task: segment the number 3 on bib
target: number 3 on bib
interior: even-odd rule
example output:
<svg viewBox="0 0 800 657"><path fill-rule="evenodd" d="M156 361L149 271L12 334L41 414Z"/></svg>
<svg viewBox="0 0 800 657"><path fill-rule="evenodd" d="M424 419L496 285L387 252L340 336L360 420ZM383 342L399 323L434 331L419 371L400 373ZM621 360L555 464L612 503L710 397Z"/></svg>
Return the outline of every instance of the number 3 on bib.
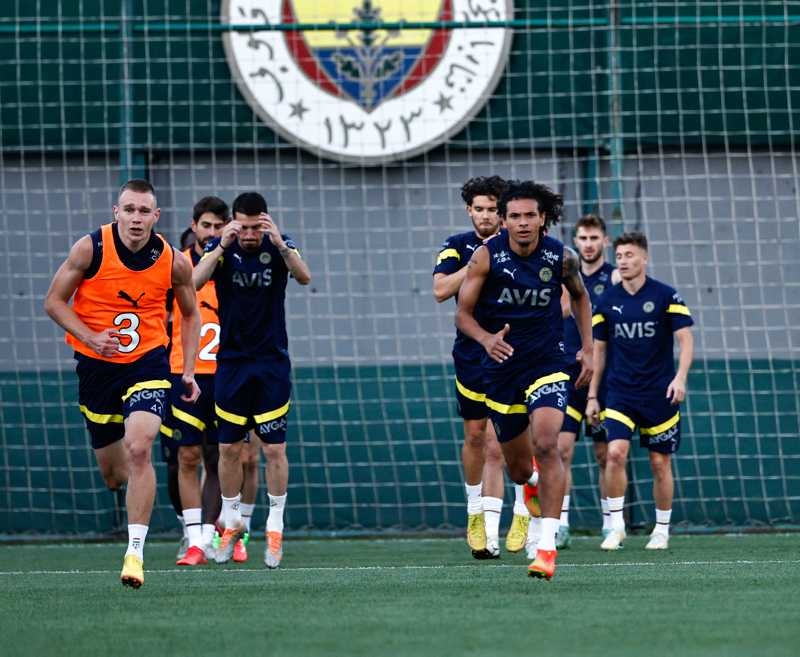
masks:
<svg viewBox="0 0 800 657"><path fill-rule="evenodd" d="M113 321L114 324L118 329L117 333L130 339L130 342L125 346L121 341L118 351L122 353L129 353L134 351L140 343L141 338L136 330L141 322L139 318L135 313L127 312L116 316ZM126 322L130 323L126 326L121 325Z"/></svg>

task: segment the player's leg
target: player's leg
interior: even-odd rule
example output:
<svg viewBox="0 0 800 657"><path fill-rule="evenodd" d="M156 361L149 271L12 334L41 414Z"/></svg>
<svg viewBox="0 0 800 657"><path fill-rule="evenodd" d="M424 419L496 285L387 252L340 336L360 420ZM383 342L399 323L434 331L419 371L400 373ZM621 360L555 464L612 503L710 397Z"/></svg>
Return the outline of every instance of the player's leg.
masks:
<svg viewBox="0 0 800 657"><path fill-rule="evenodd" d="M630 443L638 416L635 408L616 398L609 395L605 421L607 436L607 449L606 482L611 528L601 545L602 550L615 550L621 548L626 538L624 515L624 501L628 483L626 469L626 463L630 447Z"/></svg>
<svg viewBox="0 0 800 657"><path fill-rule="evenodd" d="M254 431L250 431L248 439L249 441L247 447L243 449L242 455L243 479L240 508L243 523L244 533L234 546L233 560L237 562L244 562L248 558L246 547L249 541L251 528L251 522L258 490L259 479L258 468L261 443Z"/></svg>
<svg viewBox="0 0 800 657"><path fill-rule="evenodd" d="M482 477L483 501L487 542L487 550L492 558L499 558L499 525L504 495L504 475L503 470L504 460L501 448L497 440L493 427L484 419L485 433L484 449L485 459Z"/></svg>
<svg viewBox="0 0 800 657"><path fill-rule="evenodd" d="M570 495L572 484L572 479L571 464L573 459L577 433L562 430L557 437L558 449L564 469L565 477L565 490L560 513L558 535L556 541L556 549L568 549L571 545L571 538L569 532L569 515Z"/></svg>
<svg viewBox="0 0 800 657"><path fill-rule="evenodd" d="M604 429L601 435L592 434L593 444L593 449L599 472L598 478L602 513L603 518L602 533L603 539L607 535L611 528L611 518L609 510L606 476L608 445L605 435Z"/></svg>
<svg viewBox="0 0 800 657"><path fill-rule="evenodd" d="M669 530L674 490L674 483L671 465L671 455L678 450L680 443L680 411L665 400L649 404L642 411L643 418L640 428L640 445L649 449L651 467L654 477L654 498L656 510L656 524L646 549L664 549L668 547Z"/></svg>
<svg viewBox="0 0 800 657"><path fill-rule="evenodd" d="M265 562L268 567L273 569L278 567L282 558L282 537L284 525L284 512L287 496L289 469L285 442L272 444L264 442L263 449L267 462L265 475L270 507L266 525L267 545L265 552Z"/></svg>
<svg viewBox="0 0 800 657"><path fill-rule="evenodd" d="M128 470L125 458L124 446L121 439L104 447L94 449L95 456L104 482L108 489L112 491L118 491L127 483L128 477Z"/></svg>
<svg viewBox="0 0 800 657"><path fill-rule="evenodd" d="M204 550L208 559L214 559L216 546L214 545L216 524L220 516L221 508L221 494L218 470L219 456L219 449L218 438L215 431L214 443L209 443L207 434L207 441L203 447L203 465L205 477L202 486L201 498L203 511L203 521L202 530Z"/></svg>
<svg viewBox="0 0 800 657"><path fill-rule="evenodd" d="M197 565L207 563L202 534L202 521L201 490L199 478L199 473L202 456L202 445L181 445L178 449L178 460L180 495L183 508L183 517L189 538L189 546L183 558L177 560L177 565Z"/></svg>

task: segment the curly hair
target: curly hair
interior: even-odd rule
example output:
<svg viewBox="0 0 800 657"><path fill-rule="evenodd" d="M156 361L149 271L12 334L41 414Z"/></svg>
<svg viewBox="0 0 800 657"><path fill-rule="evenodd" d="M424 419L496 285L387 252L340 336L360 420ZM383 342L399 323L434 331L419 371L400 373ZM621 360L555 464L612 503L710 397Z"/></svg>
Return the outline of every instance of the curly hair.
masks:
<svg viewBox="0 0 800 657"><path fill-rule="evenodd" d="M557 194L548 187L530 180L520 182L511 180L498 202L498 215L505 218L508 203L515 200L528 199L537 201L539 213L545 215L545 222L539 233L544 233L552 226L558 223L563 213L563 196Z"/></svg>
<svg viewBox="0 0 800 657"><path fill-rule="evenodd" d="M470 179L461 188L461 195L464 202L469 206L471 206L475 197L480 196L492 196L499 199L507 187L506 181L498 175L493 175L489 177L482 176Z"/></svg>

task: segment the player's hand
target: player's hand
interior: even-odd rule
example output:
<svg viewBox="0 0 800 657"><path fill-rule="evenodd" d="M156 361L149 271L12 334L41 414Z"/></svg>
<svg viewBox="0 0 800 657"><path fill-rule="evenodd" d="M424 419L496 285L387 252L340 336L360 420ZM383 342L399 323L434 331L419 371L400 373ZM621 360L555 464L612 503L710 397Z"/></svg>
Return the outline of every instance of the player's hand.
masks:
<svg viewBox="0 0 800 657"><path fill-rule="evenodd" d="M585 417L587 422L593 427L598 427L601 421L600 414L600 407L596 398L594 399L588 399L585 411Z"/></svg>
<svg viewBox="0 0 800 657"><path fill-rule="evenodd" d="M502 330L494 334L489 334L489 338L484 341L484 346L489 356L499 363L505 362L508 358L512 356L514 351L513 347L506 343L503 339L510 329L510 327L507 323Z"/></svg>
<svg viewBox="0 0 800 657"><path fill-rule="evenodd" d="M578 389L590 384L594 372L593 361L593 349L581 349L577 354L576 359L581 365L581 372L575 383L575 388Z"/></svg>
<svg viewBox="0 0 800 657"><path fill-rule="evenodd" d="M686 382L676 376L668 386L666 394L666 398L671 400L670 404L674 406L679 404L684 401L686 393L685 384Z"/></svg>
<svg viewBox="0 0 800 657"><path fill-rule="evenodd" d="M280 250L286 247L286 245L274 220L266 213L261 213L259 216L261 230L268 235L271 242L274 246Z"/></svg>
<svg viewBox="0 0 800 657"><path fill-rule="evenodd" d="M225 250L235 241L242 230L242 224L235 220L231 220L223 229L220 244Z"/></svg>
<svg viewBox="0 0 800 657"><path fill-rule="evenodd" d="M201 391L193 376L184 374L182 377L182 382L189 394L190 395L181 395L182 400L189 403L195 403L200 395Z"/></svg>
<svg viewBox="0 0 800 657"><path fill-rule="evenodd" d="M95 334L91 340L89 346L102 357L106 358L110 358L114 356L120 347L120 340L121 334L112 329L105 329L104 331Z"/></svg>

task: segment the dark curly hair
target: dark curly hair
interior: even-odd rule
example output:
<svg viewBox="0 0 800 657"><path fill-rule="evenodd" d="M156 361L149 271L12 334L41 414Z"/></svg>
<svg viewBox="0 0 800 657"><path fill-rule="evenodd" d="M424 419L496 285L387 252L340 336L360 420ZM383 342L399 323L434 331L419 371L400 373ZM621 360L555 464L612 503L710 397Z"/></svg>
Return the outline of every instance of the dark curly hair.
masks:
<svg viewBox="0 0 800 657"><path fill-rule="evenodd" d="M463 200L468 206L472 205L473 201L476 196L493 196L499 199L507 187L506 181L498 175L493 175L489 177L482 176L470 179L461 188L461 195Z"/></svg>
<svg viewBox="0 0 800 657"><path fill-rule="evenodd" d="M539 233L544 233L552 226L558 223L563 213L563 197L544 185L531 180L518 182L511 179L498 202L498 215L505 218L508 203L515 200L527 199L536 200L540 214L545 214L545 222Z"/></svg>

